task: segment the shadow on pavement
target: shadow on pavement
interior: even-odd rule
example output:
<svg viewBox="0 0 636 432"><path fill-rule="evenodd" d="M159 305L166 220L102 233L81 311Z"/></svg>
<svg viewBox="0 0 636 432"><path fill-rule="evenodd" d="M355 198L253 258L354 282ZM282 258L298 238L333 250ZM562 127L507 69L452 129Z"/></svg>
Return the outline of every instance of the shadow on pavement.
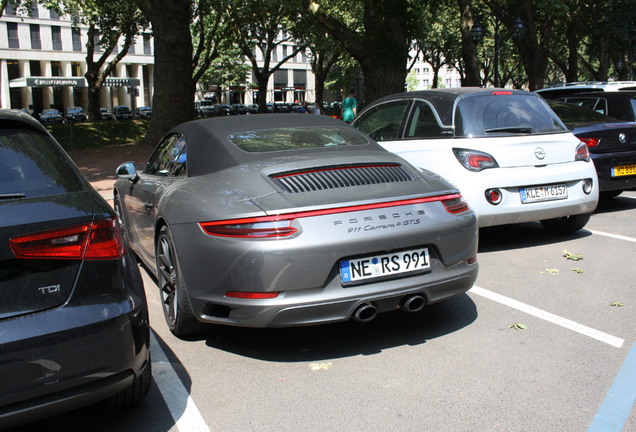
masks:
<svg viewBox="0 0 636 432"><path fill-rule="evenodd" d="M545 229L541 223L537 222L531 222L532 223L515 224L481 228L479 232L479 244L478 253L485 253L526 248L557 243L587 237L593 234L583 229L572 234L556 234Z"/></svg>
<svg viewBox="0 0 636 432"><path fill-rule="evenodd" d="M351 321L342 323L305 327L277 329L258 329L218 326L211 326L206 342L209 347L256 359L277 362L304 362L364 355L371 355L379 353L388 348L407 345L421 345L430 340L458 331L474 322L478 315L476 306L468 295L464 294L452 299L425 307L421 312L410 314L399 311L380 314L374 321L367 323Z"/></svg>

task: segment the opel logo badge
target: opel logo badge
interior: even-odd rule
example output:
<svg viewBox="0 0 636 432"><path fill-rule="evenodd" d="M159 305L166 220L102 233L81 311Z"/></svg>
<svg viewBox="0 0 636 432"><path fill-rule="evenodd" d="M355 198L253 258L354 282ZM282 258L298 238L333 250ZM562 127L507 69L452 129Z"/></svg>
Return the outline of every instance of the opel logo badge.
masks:
<svg viewBox="0 0 636 432"><path fill-rule="evenodd" d="M543 160L545 158L546 154L543 148L539 147L537 147L534 153L534 154L539 160Z"/></svg>
<svg viewBox="0 0 636 432"><path fill-rule="evenodd" d="M623 144L625 144L627 142L627 138L625 134L624 133L620 133L618 137L620 142Z"/></svg>

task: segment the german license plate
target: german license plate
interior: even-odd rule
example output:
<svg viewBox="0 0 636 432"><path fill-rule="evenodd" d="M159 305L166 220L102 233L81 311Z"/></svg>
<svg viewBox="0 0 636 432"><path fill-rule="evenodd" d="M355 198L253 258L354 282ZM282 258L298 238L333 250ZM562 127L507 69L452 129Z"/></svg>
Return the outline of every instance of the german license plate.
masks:
<svg viewBox="0 0 636 432"><path fill-rule="evenodd" d="M625 165L627 166L622 166L612 167L611 170L611 176L614 177L623 176L636 175L636 165Z"/></svg>
<svg viewBox="0 0 636 432"><path fill-rule="evenodd" d="M521 188L520 191L521 199L522 203L528 203L546 201L565 199L568 197L567 188L566 184L557 184L553 185L536 186Z"/></svg>
<svg viewBox="0 0 636 432"><path fill-rule="evenodd" d="M429 254L428 248L421 248L419 249L407 250L393 253L353 259L343 260L340 263L340 270L341 280L343 284L354 283L360 281L391 277L402 274L414 272L422 272L431 268Z"/></svg>

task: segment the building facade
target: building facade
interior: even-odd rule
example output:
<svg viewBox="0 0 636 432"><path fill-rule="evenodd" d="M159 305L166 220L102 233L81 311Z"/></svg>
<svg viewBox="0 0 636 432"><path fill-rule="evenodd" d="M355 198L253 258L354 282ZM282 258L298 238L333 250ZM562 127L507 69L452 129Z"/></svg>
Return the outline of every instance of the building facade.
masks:
<svg viewBox="0 0 636 432"><path fill-rule="evenodd" d="M86 71L86 56L87 28L76 26L70 17L60 16L54 11L34 3L29 13L20 12L8 5L0 19L0 108L24 109L37 116L43 109L55 108L61 111L72 106L88 107L88 90L84 75ZM133 109L142 106L151 106L152 98L154 60L152 38L150 34L139 35L125 57L117 66L112 76L108 77L100 95L100 105L109 109L118 105L126 105ZM96 59L101 53L97 43L94 55Z"/></svg>

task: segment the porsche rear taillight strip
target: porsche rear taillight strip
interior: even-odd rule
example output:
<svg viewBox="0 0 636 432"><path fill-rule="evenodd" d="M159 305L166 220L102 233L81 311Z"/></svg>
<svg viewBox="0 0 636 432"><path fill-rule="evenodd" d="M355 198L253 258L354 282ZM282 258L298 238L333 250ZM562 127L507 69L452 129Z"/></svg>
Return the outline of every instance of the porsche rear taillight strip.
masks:
<svg viewBox="0 0 636 432"><path fill-rule="evenodd" d="M17 259L45 259L98 260L119 259L125 255L124 241L116 218L107 218L88 223L17 236L10 239L10 247Z"/></svg>
<svg viewBox="0 0 636 432"><path fill-rule="evenodd" d="M295 219L377 209L411 205L441 201L448 212L455 214L468 210L468 206L459 193L430 197L361 205L332 208L327 209L248 218L207 222L199 223L200 227L208 234L216 236L251 238L278 237L283 237L293 235L297 230L291 226L291 222Z"/></svg>

